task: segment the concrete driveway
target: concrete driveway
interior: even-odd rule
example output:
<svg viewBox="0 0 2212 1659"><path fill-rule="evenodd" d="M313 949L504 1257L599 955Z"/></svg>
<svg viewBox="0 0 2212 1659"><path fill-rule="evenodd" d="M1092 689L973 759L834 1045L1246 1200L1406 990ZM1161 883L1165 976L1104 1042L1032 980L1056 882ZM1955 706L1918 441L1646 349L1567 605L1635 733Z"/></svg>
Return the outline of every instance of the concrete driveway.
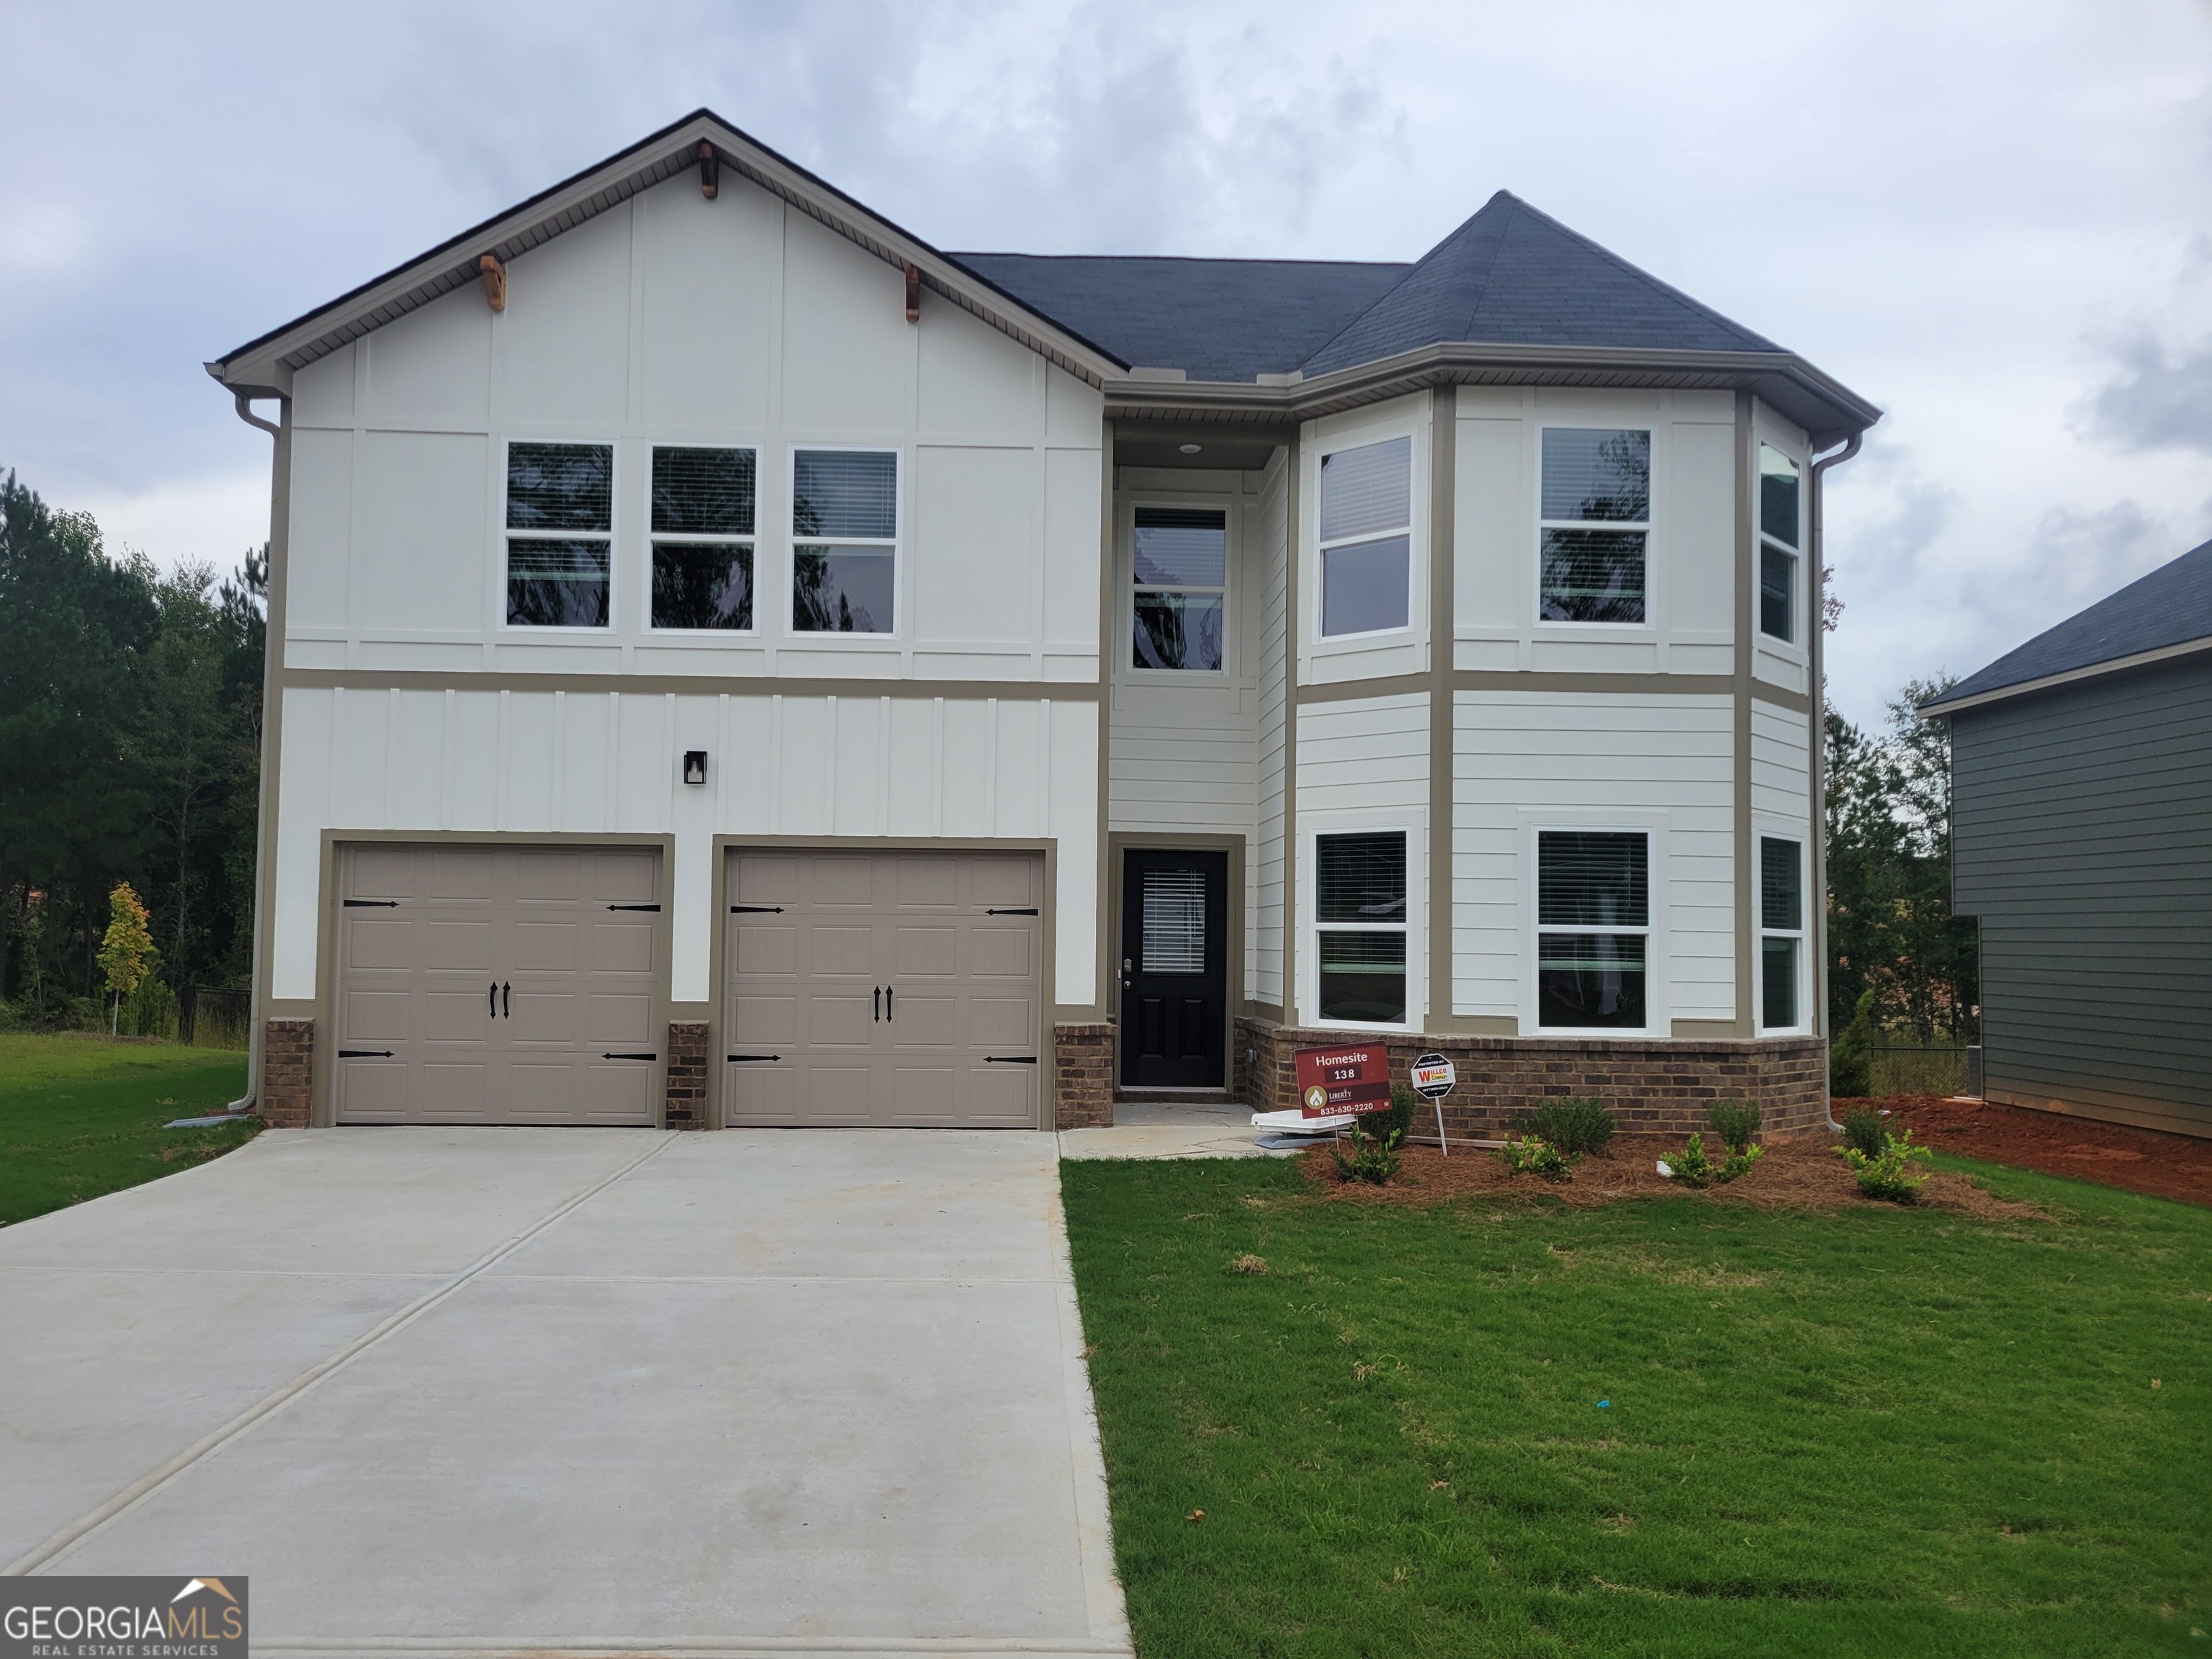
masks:
<svg viewBox="0 0 2212 1659"><path fill-rule="evenodd" d="M0 1559L8 1572L248 1575L255 1653L337 1653L1127 1654L1129 1640L1111 1565L1103 1480L1060 1216L1053 1137L1012 1133L366 1128L271 1133L216 1163L0 1232Z"/></svg>

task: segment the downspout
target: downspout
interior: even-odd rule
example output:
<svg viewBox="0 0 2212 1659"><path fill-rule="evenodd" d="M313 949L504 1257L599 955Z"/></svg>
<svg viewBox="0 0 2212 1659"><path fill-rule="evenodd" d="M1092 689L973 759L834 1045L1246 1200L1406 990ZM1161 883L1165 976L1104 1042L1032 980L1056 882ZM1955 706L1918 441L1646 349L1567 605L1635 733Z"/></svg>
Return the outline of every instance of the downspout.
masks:
<svg viewBox="0 0 2212 1659"><path fill-rule="evenodd" d="M258 1017L264 970L258 915L249 915L252 940L249 1000L249 1067L245 1094L225 1106L226 1113L245 1115L253 1112L258 1105L258 1086L264 1059L264 1021ZM268 720L272 667L277 647L276 619L272 613L264 622L264 722ZM244 391L234 391L234 408L239 418L281 441L281 428L252 412L250 396ZM262 890L267 850L258 801L256 818L256 861L253 891L258 907ZM265 790L267 772L264 756L261 774L261 788Z"/></svg>
<svg viewBox="0 0 2212 1659"><path fill-rule="evenodd" d="M1827 953L1830 947L1827 919L1825 746L1825 619L1817 616L1809 621L1817 653L1813 680L1811 749L1816 858L1814 890L1820 896L1819 939L1822 1017L1826 1018ZM1864 434L1855 430L1841 448L1814 459L1811 464L1808 535L1814 592L1825 601L1824 472L1830 467L1852 459L1861 449ZM1833 1133L1842 1133L1842 1127L1832 1116L1832 1030L1824 1050L1824 1068L1827 1075L1823 1095L1824 1125Z"/></svg>

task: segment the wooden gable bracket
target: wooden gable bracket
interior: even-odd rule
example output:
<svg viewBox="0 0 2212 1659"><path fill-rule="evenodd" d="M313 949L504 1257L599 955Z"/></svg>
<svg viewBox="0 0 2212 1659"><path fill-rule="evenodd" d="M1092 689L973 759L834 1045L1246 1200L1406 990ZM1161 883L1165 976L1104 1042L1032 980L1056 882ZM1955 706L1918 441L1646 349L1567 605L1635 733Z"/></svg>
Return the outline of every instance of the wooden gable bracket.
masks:
<svg viewBox="0 0 2212 1659"><path fill-rule="evenodd" d="M905 269L905 319L911 324L918 323L921 313L921 271L917 265L909 263Z"/></svg>
<svg viewBox="0 0 2212 1659"><path fill-rule="evenodd" d="M719 187L719 157L711 142L702 139L697 148L701 190L703 198L710 201L716 198Z"/></svg>
<svg viewBox="0 0 2212 1659"><path fill-rule="evenodd" d="M495 255L487 252L481 256L477 263L489 306L495 313L504 312L507 301L507 275L504 266Z"/></svg>

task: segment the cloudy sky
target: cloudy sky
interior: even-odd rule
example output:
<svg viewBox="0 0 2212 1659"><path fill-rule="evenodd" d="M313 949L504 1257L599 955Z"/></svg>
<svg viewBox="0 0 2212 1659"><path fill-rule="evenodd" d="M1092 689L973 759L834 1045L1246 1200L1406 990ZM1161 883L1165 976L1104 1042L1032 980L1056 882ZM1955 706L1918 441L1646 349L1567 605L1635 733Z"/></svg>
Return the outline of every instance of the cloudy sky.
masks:
<svg viewBox="0 0 2212 1659"><path fill-rule="evenodd" d="M1830 555L1847 610L1832 654L1832 691L1847 714L1869 720L1907 678L1965 672L2212 533L2212 17L2203 1L1856 0L1852 5L1175 3L577 4L106 6L81 0L0 0L0 467L165 563L195 556L228 566L266 533L267 440L240 424L199 364L704 104L942 247L1411 259L1504 187L1832 372L1888 411L1860 458L1832 475Z"/></svg>

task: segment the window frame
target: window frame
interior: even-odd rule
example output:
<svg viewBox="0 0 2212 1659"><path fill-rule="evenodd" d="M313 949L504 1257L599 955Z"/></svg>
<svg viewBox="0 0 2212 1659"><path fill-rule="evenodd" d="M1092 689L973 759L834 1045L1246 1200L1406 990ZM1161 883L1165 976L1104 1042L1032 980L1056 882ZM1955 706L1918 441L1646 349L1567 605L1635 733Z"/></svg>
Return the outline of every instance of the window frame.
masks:
<svg viewBox="0 0 2212 1659"><path fill-rule="evenodd" d="M1806 550L1809 511L1809 466L1799 454L1763 433L1755 434L1754 491L1752 510L1758 555L1752 571L1753 631L1757 644L1801 660L1808 650L1806 636L1811 626ZM1770 449L1793 466L1797 477L1796 544L1793 546L1768 533L1765 527L1763 495L1763 453ZM1765 556L1770 547L1789 558L1791 571L1790 617L1793 632L1788 639L1768 631L1765 625Z"/></svg>
<svg viewBox="0 0 2212 1659"><path fill-rule="evenodd" d="M1662 865L1663 825L1648 822L1565 822L1547 818L1529 823L1527 830L1526 950L1523 1000L1526 1035L1537 1037L1607 1038L1637 1040L1667 1035L1671 1000L1664 995L1662 931L1656 918L1666 909L1665 886ZM1541 914L1542 837L1547 834L1614 835L1642 837L1645 846L1646 921L1641 927L1572 927L1543 923ZM1547 932L1643 937L1645 1021L1642 1027L1546 1025L1541 1022L1541 939Z"/></svg>
<svg viewBox="0 0 2212 1659"><path fill-rule="evenodd" d="M1126 629L1118 646L1121 670L1128 675L1164 684L1197 684L1229 679L1236 656L1232 598L1239 527L1236 498L1217 492L1185 495L1146 490L1126 495L1121 543L1124 550L1121 617ZM1135 660L1136 597L1142 592L1211 592L1218 590L1189 586L1174 586L1138 583L1135 568L1135 521L1138 512L1148 507L1221 512L1224 517L1224 559L1222 586L1218 591L1222 608L1222 665L1217 669L1168 669L1138 665Z"/></svg>
<svg viewBox="0 0 2212 1659"><path fill-rule="evenodd" d="M623 478L623 442L616 438L502 434L499 447L499 489L495 520L500 556L494 634L539 639L549 635L584 639L608 638L619 634L621 626L620 582L617 569L618 529ZM513 529L507 523L511 478L510 452L515 444L602 447L610 451L608 528L604 532ZM511 576L509 563L511 541L517 539L550 541L603 539L607 548L607 621L601 625L517 623L508 620Z"/></svg>
<svg viewBox="0 0 2212 1659"><path fill-rule="evenodd" d="M1311 441L1311 508L1315 554L1309 596L1312 645L1325 649L1390 640L1395 636L1413 636L1424 623L1425 538L1419 531L1426 465L1421 431L1413 424L1395 423L1391 426ZM1332 456L1401 440L1408 445L1408 483L1405 536L1407 543L1407 622L1383 628L1332 634L1325 631L1326 555L1334 550L1388 539L1396 532L1369 532L1326 541L1322 538L1323 472L1325 461Z"/></svg>
<svg viewBox="0 0 2212 1659"><path fill-rule="evenodd" d="M1532 598L1534 626L1540 630L1596 629L1613 638L1631 630L1657 631L1656 544L1661 486L1661 421L1655 419L1642 422L1591 419L1547 420L1539 416L1533 420L1535 435L1531 501L1534 509ZM1647 482L1646 519L1642 521L1547 519L1543 511L1545 435L1553 431L1641 432L1645 435L1651 471ZM1644 617L1635 622L1608 622L1545 617L1545 535L1553 530L1593 530L1640 533L1643 537Z"/></svg>
<svg viewBox="0 0 2212 1659"><path fill-rule="evenodd" d="M909 527L906 501L909 478L905 447L898 443L865 443L793 441L786 443L786 495L781 522L784 529L781 590L784 597L779 630L780 642L806 649L811 641L836 641L842 649L851 649L869 641L892 642L905 638L909 605L904 595L904 532ZM864 538L803 538L797 530L797 459L801 453L889 455L894 459L894 536L887 541ZM796 598L796 562L800 546L821 545L884 549L893 556L893 626L890 629L851 633L799 629L793 619ZM758 623L760 580L756 552L756 619Z"/></svg>
<svg viewBox="0 0 2212 1659"><path fill-rule="evenodd" d="M1760 1036L1807 1035L1811 1032L1812 1001L1809 981L1812 896L1810 888L1809 836L1794 826L1758 827L1753 833L1759 858L1753 902L1757 908L1754 931L1756 948L1753 971L1755 976L1754 1028ZM1764 904L1765 846L1771 841L1796 848L1798 874L1798 925L1795 929L1771 928L1766 922ZM1770 938L1791 939L1796 943L1794 982L1796 1019L1789 1025L1770 1025L1765 1016L1765 945Z"/></svg>
<svg viewBox="0 0 2212 1659"><path fill-rule="evenodd" d="M1330 812L1313 815L1301 823L1300 931L1303 949L1298 955L1299 1024L1311 1028L1358 1032L1407 1032L1420 1030L1426 1009L1426 923L1421 901L1425 875L1425 817L1409 812L1370 817ZM1322 923L1318 917L1318 841L1328 836L1401 835L1406 847L1406 912L1402 922ZM1320 1006L1320 936L1323 932L1401 933L1406 940L1406 1014L1401 1022L1386 1023L1323 1018Z"/></svg>
<svg viewBox="0 0 2212 1659"><path fill-rule="evenodd" d="M646 443L647 485L644 491L642 544L645 550L642 611L646 634L665 637L707 640L720 638L754 639L762 634L765 495L761 447L757 444L653 439ZM653 471L656 449L690 449L750 453L754 460L754 529L748 536L730 532L657 532L653 526ZM674 544L708 545L740 542L749 544L752 557L752 623L747 628L701 628L661 627L652 619L655 544L665 541Z"/></svg>

